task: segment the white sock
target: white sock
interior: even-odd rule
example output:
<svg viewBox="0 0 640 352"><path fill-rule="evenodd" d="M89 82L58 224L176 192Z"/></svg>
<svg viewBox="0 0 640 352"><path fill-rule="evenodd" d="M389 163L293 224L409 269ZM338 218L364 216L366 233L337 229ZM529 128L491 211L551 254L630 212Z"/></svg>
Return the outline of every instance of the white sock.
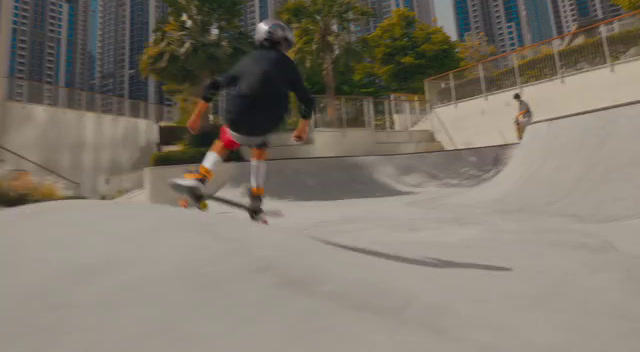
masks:
<svg viewBox="0 0 640 352"><path fill-rule="evenodd" d="M212 172L214 172L218 164L219 164L223 161L218 154L212 151L208 151L205 156L201 164Z"/></svg>
<svg viewBox="0 0 640 352"><path fill-rule="evenodd" d="M251 159L250 178L251 185L252 189L264 189L264 185L266 177L266 161L263 160Z"/></svg>

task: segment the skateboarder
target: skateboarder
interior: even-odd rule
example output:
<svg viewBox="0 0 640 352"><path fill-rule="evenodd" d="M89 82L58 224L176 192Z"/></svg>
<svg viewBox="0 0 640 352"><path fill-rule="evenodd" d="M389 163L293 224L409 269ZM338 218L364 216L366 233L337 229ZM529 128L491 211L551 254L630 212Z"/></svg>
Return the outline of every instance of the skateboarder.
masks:
<svg viewBox="0 0 640 352"><path fill-rule="evenodd" d="M227 89L227 99L219 139L215 141L196 171L186 173L183 178L172 179L169 184L180 193L202 195L205 184L214 177L215 169L225 158L229 151L244 145L251 147L250 181L251 187L249 192L250 206L254 211L260 211L264 192L264 184L266 175L267 137L281 125L289 109L289 92L294 92L301 105L301 120L293 135L294 140L300 142L308 137L309 124L314 106L314 99L304 85L303 80L295 64L285 53L294 46L294 37L292 31L282 22L274 20L266 20L258 24L254 38L258 48L241 59L229 72L214 79L208 84L202 97L187 124L190 133L198 133L202 114L206 111L215 93L222 89Z"/></svg>
<svg viewBox="0 0 640 352"><path fill-rule="evenodd" d="M526 127L532 122L531 111L528 104L523 100L521 98L520 94L516 93L513 97L519 104L518 111L519 112L515 119L515 123L519 141L520 139L521 141Z"/></svg>

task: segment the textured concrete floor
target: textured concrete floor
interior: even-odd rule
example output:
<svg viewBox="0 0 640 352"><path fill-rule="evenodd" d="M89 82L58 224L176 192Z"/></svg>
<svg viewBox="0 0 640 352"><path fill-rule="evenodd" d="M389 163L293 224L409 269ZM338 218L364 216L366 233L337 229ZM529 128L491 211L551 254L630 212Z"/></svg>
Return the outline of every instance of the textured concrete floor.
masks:
<svg viewBox="0 0 640 352"><path fill-rule="evenodd" d="M415 194L403 183L401 195L317 201L269 199L266 208L282 209L286 216L266 227L248 222L246 215L213 202L208 213L134 202L67 201L9 209L0 212L0 351L95 351L510 351L637 351L640 347L640 227L638 147L633 132L640 130L640 121L634 108L620 109L533 126L505 169L494 178L481 184L412 183ZM231 188L222 193L236 197L240 190Z"/></svg>

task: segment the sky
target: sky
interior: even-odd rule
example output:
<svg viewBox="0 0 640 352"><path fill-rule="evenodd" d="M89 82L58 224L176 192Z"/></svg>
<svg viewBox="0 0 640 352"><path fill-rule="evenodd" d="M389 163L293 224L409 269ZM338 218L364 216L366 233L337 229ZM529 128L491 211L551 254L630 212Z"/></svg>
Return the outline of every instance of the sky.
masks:
<svg viewBox="0 0 640 352"><path fill-rule="evenodd" d="M438 21L438 25L442 27L445 31L453 40L457 40L457 34L455 22L453 0L433 0L435 7L435 13Z"/></svg>

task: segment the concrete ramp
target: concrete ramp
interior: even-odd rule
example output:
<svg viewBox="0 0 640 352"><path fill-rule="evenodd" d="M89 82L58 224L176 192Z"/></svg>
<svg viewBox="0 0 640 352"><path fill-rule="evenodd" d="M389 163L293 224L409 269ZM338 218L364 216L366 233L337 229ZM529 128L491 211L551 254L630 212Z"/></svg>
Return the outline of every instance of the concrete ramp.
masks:
<svg viewBox="0 0 640 352"><path fill-rule="evenodd" d="M282 160L269 161L266 188L268 196L272 199L295 201L325 201L385 197L419 193L425 190L435 188L468 187L475 186L494 177L506 164L512 150L513 145L441 152L386 156L352 157ZM228 182L219 194L243 194L249 175L249 163L233 164L233 172L227 175Z"/></svg>
<svg viewBox="0 0 640 352"><path fill-rule="evenodd" d="M496 176L508 147L407 156L279 161L270 168L281 176L270 178L268 207L281 208L286 216L265 227L249 222L245 214L215 203L207 213L164 205L119 201L64 201L0 210L0 351L95 352L132 351L172 352L247 351L493 352L637 351L640 344L640 209L640 155L636 136L640 126L636 105L531 126L505 170Z"/></svg>
<svg viewBox="0 0 640 352"><path fill-rule="evenodd" d="M475 205L484 204L501 212L540 213L557 216L572 216L583 222L606 222L640 218L640 141L638 137L640 130L640 105L631 105L572 117L535 124L530 127L521 145L515 150L512 160L504 170L493 179L469 192L452 199L451 203Z"/></svg>

